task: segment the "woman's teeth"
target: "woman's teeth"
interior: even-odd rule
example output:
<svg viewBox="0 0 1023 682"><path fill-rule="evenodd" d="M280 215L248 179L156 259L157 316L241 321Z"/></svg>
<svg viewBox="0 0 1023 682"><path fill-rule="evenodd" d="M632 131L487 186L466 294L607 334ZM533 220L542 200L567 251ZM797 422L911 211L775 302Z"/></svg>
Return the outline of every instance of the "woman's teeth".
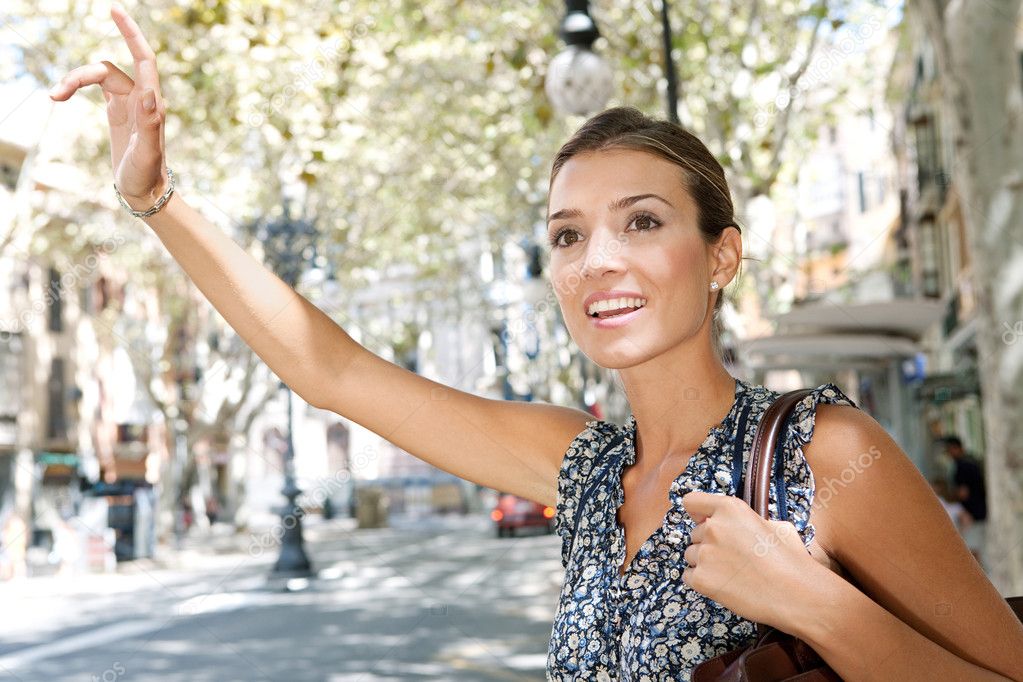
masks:
<svg viewBox="0 0 1023 682"><path fill-rule="evenodd" d="M623 298L609 299L593 302L587 310L587 316L604 318L625 313L643 307L647 302L645 298L639 298L621 297Z"/></svg>

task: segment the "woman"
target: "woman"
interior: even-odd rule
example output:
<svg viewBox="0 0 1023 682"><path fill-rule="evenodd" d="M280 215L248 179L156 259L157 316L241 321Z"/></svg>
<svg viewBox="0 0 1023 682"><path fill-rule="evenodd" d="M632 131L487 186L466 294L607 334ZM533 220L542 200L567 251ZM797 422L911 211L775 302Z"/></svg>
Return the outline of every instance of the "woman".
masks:
<svg viewBox="0 0 1023 682"><path fill-rule="evenodd" d="M375 356L192 209L177 191L161 206L169 180L164 158L164 113L154 54L133 20L116 5L111 14L134 56L134 80L108 61L75 68L50 93L59 102L88 84L101 84L107 103L116 187L133 211L160 207L144 219L213 305L269 366L308 403L352 419L426 461L470 481L556 506L566 575L548 654L549 679L688 679L696 662L751 640L754 620L775 626L806 639L845 679L1017 679L1023 667L1023 629L969 553L922 476L884 430L831 384L822 385L800 404L785 450L786 496L771 503L778 520L765 521L742 502L727 475L733 444L748 457L749 437L738 439L740 420L754 426L775 393L729 376L716 350L716 321L723 289L736 275L743 249L722 169L699 140L677 127L621 108L594 117L561 149L554 163L549 194L550 271L559 304L574 340L593 362L619 371L633 414L623 428L568 407L486 399L425 379Z"/></svg>

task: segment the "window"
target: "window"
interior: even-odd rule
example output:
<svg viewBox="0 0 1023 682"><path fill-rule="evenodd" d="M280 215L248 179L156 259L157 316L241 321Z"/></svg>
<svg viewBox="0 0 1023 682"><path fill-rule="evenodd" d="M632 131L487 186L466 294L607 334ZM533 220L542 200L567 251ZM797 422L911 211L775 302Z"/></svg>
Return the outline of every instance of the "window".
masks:
<svg viewBox="0 0 1023 682"><path fill-rule="evenodd" d="M865 183L865 173L861 171L857 173L857 174L859 205L859 212L862 213L866 212L867 208L867 203Z"/></svg>
<svg viewBox="0 0 1023 682"><path fill-rule="evenodd" d="M920 244L921 252L921 260L922 292L925 297L936 298L940 296L940 289L937 238L935 232L936 227L933 219L929 218L921 221L919 225L921 240Z"/></svg>
<svg viewBox="0 0 1023 682"><path fill-rule="evenodd" d="M921 192L937 179L940 171L938 155L939 145L934 127L934 121L932 117L926 115L915 127L915 145L918 179L918 187Z"/></svg>
<svg viewBox="0 0 1023 682"><path fill-rule="evenodd" d="M0 335L0 418L16 418L20 410L22 388L24 381L22 374L23 349L22 340L20 334L5 333Z"/></svg>
<svg viewBox="0 0 1023 682"><path fill-rule="evenodd" d="M48 407L47 432L47 438L54 439L63 439L67 437L67 421L65 396L66 392L64 358L52 358L50 376L47 385Z"/></svg>
<svg viewBox="0 0 1023 682"><path fill-rule="evenodd" d="M61 332L63 329L63 307L60 274L56 268L51 267L48 271L48 282L47 286L46 297L49 302L48 327L49 331L54 332Z"/></svg>

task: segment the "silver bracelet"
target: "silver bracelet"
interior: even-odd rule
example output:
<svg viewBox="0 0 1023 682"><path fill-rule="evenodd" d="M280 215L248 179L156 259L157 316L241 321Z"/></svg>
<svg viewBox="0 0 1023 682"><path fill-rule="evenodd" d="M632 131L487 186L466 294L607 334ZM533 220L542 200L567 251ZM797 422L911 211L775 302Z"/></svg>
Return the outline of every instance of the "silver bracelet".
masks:
<svg viewBox="0 0 1023 682"><path fill-rule="evenodd" d="M122 206L135 217L140 218L151 216L160 210L168 201L175 188L174 175L173 171L167 167L167 172L169 185L167 189L152 207L144 211L136 211L128 204L117 188L116 183L112 183L117 197Z"/></svg>

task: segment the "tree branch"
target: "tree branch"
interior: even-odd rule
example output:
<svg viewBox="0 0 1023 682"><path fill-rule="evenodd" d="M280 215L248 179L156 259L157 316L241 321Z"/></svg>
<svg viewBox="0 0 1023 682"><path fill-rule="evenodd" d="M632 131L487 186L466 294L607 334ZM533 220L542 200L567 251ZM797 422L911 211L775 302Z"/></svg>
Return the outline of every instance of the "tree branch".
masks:
<svg viewBox="0 0 1023 682"><path fill-rule="evenodd" d="M818 16L808 40L807 48L803 55L803 59L795 71L789 76L788 83L789 99L785 107L780 110L774 129L772 153L765 173L758 178L758 186L753 189L753 194L766 194L776 181L780 170L780 159L789 133L791 113L796 91L800 81L808 68L813 56L819 36L820 28L827 13L823 10ZM820 0L817 6L823 9L827 7L827 0Z"/></svg>

